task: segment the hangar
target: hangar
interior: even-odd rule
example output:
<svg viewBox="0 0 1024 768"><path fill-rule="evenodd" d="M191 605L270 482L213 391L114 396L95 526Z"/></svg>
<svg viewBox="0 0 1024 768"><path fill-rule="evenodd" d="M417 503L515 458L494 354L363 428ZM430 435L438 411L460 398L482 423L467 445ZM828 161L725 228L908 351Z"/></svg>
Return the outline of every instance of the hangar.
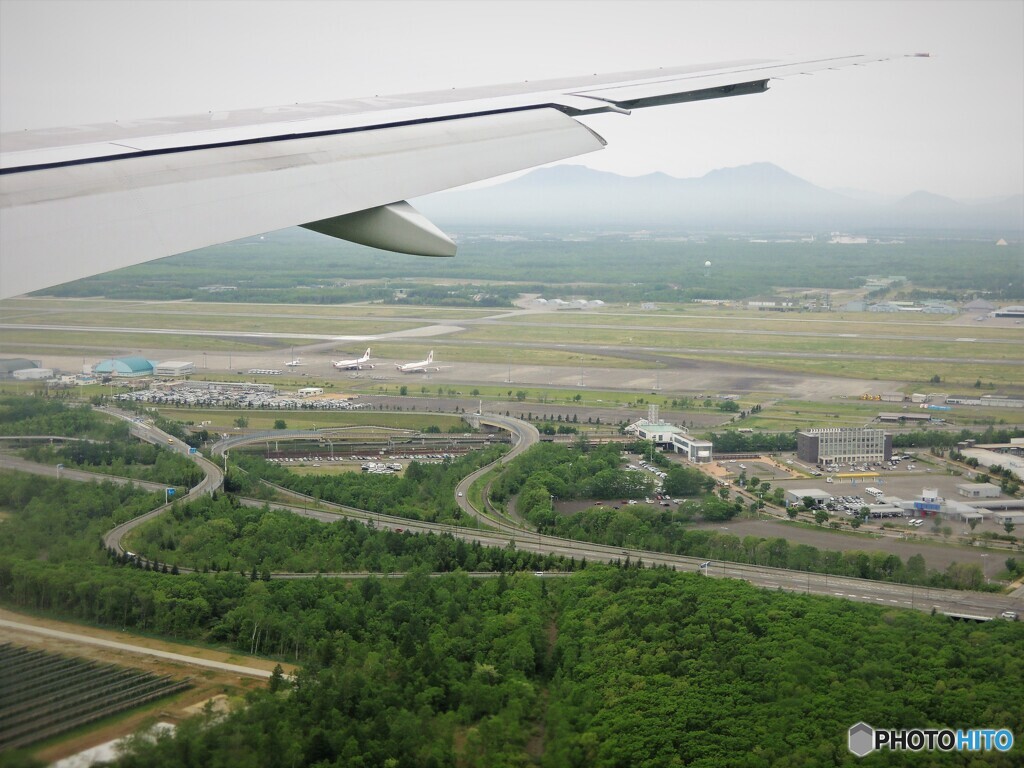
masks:
<svg viewBox="0 0 1024 768"><path fill-rule="evenodd" d="M94 374L111 376L121 378L133 378L153 375L156 364L142 357L128 356L130 357L116 358L103 361L95 366L93 370Z"/></svg>

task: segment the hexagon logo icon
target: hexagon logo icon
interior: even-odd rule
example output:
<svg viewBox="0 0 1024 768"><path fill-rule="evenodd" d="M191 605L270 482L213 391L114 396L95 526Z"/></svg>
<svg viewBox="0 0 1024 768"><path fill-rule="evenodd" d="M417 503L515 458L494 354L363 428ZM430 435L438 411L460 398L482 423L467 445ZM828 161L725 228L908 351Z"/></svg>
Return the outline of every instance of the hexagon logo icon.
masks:
<svg viewBox="0 0 1024 768"><path fill-rule="evenodd" d="M863 757L873 751L873 735L874 731L873 727L863 722L859 722L851 727L848 732L848 748L850 752L859 757Z"/></svg>

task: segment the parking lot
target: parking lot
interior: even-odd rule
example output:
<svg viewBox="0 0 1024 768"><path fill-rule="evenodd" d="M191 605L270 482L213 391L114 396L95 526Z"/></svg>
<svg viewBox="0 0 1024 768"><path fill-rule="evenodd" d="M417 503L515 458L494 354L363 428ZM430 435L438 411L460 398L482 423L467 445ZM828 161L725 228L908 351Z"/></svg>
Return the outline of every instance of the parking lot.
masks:
<svg viewBox="0 0 1024 768"><path fill-rule="evenodd" d="M227 407L269 409L355 410L369 407L369 403L355 402L346 398L331 395L321 396L299 397L293 394L285 394L259 387L248 388L235 386L221 388L216 385L197 384L182 384L172 389L147 389L117 395L116 400L123 402L138 402L162 406L171 405L189 407Z"/></svg>

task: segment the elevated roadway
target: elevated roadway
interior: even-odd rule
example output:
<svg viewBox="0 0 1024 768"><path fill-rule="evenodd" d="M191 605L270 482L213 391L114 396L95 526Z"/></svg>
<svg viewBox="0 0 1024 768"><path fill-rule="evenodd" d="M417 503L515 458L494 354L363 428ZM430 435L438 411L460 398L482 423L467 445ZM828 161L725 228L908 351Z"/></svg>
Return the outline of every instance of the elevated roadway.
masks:
<svg viewBox="0 0 1024 768"><path fill-rule="evenodd" d="M57 479L67 479L82 482L109 482L119 485L133 485L146 490L163 492L167 488L166 484L138 480L131 478L66 468L62 466L54 466L41 464L16 457L0 454L0 468L8 469L35 475Z"/></svg>
<svg viewBox="0 0 1024 768"><path fill-rule="evenodd" d="M494 414L477 414L471 418L479 425L493 426L509 431L512 437L512 448L498 460L475 471L460 481L456 487L456 501L461 511L471 518L500 526L503 521L508 525L516 525L515 521L496 512L489 514L479 511L469 500L469 490L472 485L496 466L509 462L540 441L540 434L537 428L527 422L517 419Z"/></svg>
<svg viewBox="0 0 1024 768"><path fill-rule="evenodd" d="M131 434L141 440L165 447L187 457L197 464L204 472L204 478L184 495L184 500L191 500L210 494L223 486L224 475L219 467L199 453L191 451L191 447L164 431L132 414L113 408L101 408L97 410L129 422ZM168 503L124 523L107 532L103 538L104 546L123 554L121 540L129 531L159 516L171 508L172 504Z"/></svg>

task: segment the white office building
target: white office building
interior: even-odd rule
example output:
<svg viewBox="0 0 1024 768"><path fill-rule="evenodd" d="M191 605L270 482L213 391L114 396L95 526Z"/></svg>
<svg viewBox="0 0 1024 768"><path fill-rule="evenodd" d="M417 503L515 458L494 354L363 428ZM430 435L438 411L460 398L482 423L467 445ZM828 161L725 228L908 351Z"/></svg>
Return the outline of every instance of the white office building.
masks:
<svg viewBox="0 0 1024 768"><path fill-rule="evenodd" d="M695 438L686 433L674 433L671 439L672 445L675 452L685 454L690 461L696 463L710 463L713 459L713 443L709 441Z"/></svg>

